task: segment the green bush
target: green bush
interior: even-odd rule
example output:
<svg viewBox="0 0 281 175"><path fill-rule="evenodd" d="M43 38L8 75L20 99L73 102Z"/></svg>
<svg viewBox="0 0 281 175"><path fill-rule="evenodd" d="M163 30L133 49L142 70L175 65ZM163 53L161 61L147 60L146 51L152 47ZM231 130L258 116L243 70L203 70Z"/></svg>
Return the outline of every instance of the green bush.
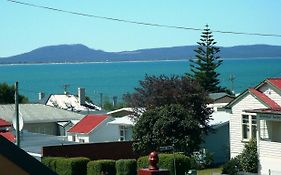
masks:
<svg viewBox="0 0 281 175"><path fill-rule="evenodd" d="M180 154L159 154L159 160L158 167L161 169L168 169L170 175L174 175L175 174L174 167L174 159L175 157L176 169L176 174L179 175L185 175L185 173L186 171L187 173L190 168L190 161L188 157L184 155ZM148 166L148 156L142 156L144 157L140 157L137 161L137 165L138 169L141 168L147 168Z"/></svg>
<svg viewBox="0 0 281 175"><path fill-rule="evenodd" d="M239 156L236 157L231 159L226 163L223 166L223 168L222 173L225 174L233 175L237 175L238 173L241 169L240 167Z"/></svg>
<svg viewBox="0 0 281 175"><path fill-rule="evenodd" d="M243 171L253 173L257 173L258 169L258 158L257 149L256 140L252 140L247 144L246 144L241 154L240 159L240 164Z"/></svg>
<svg viewBox="0 0 281 175"><path fill-rule="evenodd" d="M117 161L116 162L116 175L136 175L137 173L137 164L135 159L121 159Z"/></svg>
<svg viewBox="0 0 281 175"><path fill-rule="evenodd" d="M103 174L110 175L116 175L115 165L115 161L113 160L96 160L94 161L90 161L87 165L87 175L99 175Z"/></svg>
<svg viewBox="0 0 281 175"><path fill-rule="evenodd" d="M86 175L87 173L87 164L89 161L89 159L87 158L82 157L70 158L52 157L47 157L42 159L42 163L60 175Z"/></svg>
<svg viewBox="0 0 281 175"><path fill-rule="evenodd" d="M57 164L57 160L61 159L65 159L62 157L43 157L41 161L43 164L55 172L56 172Z"/></svg>

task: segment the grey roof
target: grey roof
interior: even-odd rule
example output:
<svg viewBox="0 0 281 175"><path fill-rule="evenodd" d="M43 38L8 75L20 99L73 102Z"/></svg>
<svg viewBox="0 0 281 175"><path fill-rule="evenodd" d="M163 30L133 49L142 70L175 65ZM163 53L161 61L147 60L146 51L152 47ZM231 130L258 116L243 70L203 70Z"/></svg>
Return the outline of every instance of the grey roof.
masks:
<svg viewBox="0 0 281 175"><path fill-rule="evenodd" d="M20 139L21 137L20 147L25 151L29 153L34 153L41 154L42 156L41 150L42 152L42 147L47 146L66 145L73 144L77 144L79 143L67 141L67 138L64 136L56 136L41 134L37 133L33 133L26 131L22 131Z"/></svg>
<svg viewBox="0 0 281 175"><path fill-rule="evenodd" d="M209 96L212 100L216 100L220 98L226 96L230 96L226 93L222 92L220 93L210 93Z"/></svg>
<svg viewBox="0 0 281 175"><path fill-rule="evenodd" d="M48 106L41 104L20 104L19 107L20 115L22 116L24 123L28 123L49 122L66 121L73 120L79 120L85 116L83 115L69 111ZM1 118L7 121L12 122L13 117L15 114L15 106L14 104L12 104L7 105L0 105L0 118Z"/></svg>

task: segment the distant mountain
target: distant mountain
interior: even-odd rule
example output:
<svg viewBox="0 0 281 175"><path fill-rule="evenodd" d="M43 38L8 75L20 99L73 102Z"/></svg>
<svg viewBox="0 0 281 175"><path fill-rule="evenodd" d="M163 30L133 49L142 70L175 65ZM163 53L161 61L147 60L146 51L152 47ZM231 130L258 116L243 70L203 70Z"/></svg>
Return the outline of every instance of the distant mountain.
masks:
<svg viewBox="0 0 281 175"><path fill-rule="evenodd" d="M92 49L80 44L76 44L72 45L64 45L48 46L39 48L26 53L21 54L10 57L0 58L0 64L25 63L52 63L75 62L102 62L109 61L107 62L122 61L135 61L164 60L168 60L189 59L194 57L194 49L198 46L183 46L162 48L144 49L132 51L114 52L104 52L106 51ZM221 48L220 56L223 58L241 58L264 57L281 57L281 46L261 45L244 45L246 46L222 47Z"/></svg>

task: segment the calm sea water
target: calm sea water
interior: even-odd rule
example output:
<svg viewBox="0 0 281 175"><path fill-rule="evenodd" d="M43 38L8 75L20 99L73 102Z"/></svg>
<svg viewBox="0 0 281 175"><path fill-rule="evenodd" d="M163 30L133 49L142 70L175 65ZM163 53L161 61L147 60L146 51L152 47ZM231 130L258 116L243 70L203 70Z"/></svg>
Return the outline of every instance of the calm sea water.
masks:
<svg viewBox="0 0 281 175"><path fill-rule="evenodd" d="M44 92L47 94L60 94L64 92L63 85L65 84L69 84L69 92L77 94L77 87L86 87L86 95L92 98L94 101L99 102L99 94L102 93L104 97L110 99L114 96L117 96L119 101L122 97L122 94L129 92L133 92L134 87L138 86L139 80L143 80L145 74L152 75L158 75L162 74L169 75L183 75L189 71L189 62L181 60L182 61L168 61L146 62L129 62L107 63L64 64L49 64L27 65L0 65L0 82L5 82L12 84L19 80L19 90L21 94L28 96L30 100L35 102L38 97L38 92ZM231 59L225 60L218 70L221 74L220 78L222 86L233 88L238 93L244 91L245 89L256 85L267 77L281 77L281 58L260 58L258 59ZM236 77L232 84L229 78L232 75Z"/></svg>

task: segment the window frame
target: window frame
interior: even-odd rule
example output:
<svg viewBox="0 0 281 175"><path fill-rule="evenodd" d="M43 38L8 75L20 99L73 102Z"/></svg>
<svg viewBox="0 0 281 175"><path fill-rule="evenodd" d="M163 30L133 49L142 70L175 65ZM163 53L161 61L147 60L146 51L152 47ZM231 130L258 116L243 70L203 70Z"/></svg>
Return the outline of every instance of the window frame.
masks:
<svg viewBox="0 0 281 175"><path fill-rule="evenodd" d="M257 115L255 114L246 113L242 113L241 118L241 130L242 142L247 142L251 140L252 138L256 138L257 136ZM245 131L244 127L246 126L247 130L247 137L243 137L245 136Z"/></svg>

